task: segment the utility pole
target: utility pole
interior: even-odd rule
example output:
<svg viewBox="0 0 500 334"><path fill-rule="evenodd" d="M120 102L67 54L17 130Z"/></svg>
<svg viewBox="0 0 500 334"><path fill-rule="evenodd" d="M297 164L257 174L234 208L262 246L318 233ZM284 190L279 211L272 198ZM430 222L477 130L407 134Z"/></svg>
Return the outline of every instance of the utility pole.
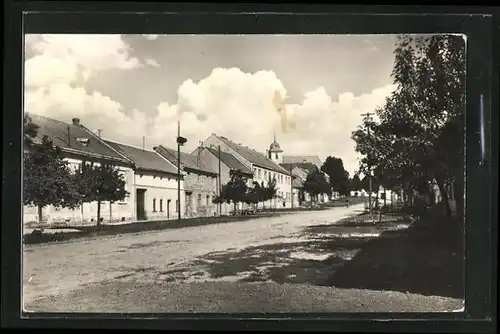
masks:
<svg viewBox="0 0 500 334"><path fill-rule="evenodd" d="M291 194L290 192L291 205L291 209L293 209L293 202L294 198L293 189L293 179L292 166L290 166L290 186Z"/></svg>
<svg viewBox="0 0 500 334"><path fill-rule="evenodd" d="M142 148L144 152L145 149L145 136L143 136L142 139Z"/></svg>
<svg viewBox="0 0 500 334"><path fill-rule="evenodd" d="M178 122L178 135L176 139L177 145L177 167L178 169L177 200L178 219L180 222L181 218L181 193L180 189L181 175L181 171L180 166L181 168L180 159L180 147L184 145L187 141L187 139L183 137L180 136L180 119Z"/></svg>
<svg viewBox="0 0 500 334"><path fill-rule="evenodd" d="M369 191L369 211L370 217L372 214L372 187L371 162L369 158L367 159L368 163L368 171ZM367 121L371 121L371 116L374 113L368 112L360 115L365 117L364 120ZM368 140L369 139L370 139L371 134L370 129L370 124L368 124L367 129Z"/></svg>
<svg viewBox="0 0 500 334"><path fill-rule="evenodd" d="M218 146L218 191L219 201L218 205L219 209L219 215L222 215L222 202L220 201L221 191L221 149L219 144Z"/></svg>

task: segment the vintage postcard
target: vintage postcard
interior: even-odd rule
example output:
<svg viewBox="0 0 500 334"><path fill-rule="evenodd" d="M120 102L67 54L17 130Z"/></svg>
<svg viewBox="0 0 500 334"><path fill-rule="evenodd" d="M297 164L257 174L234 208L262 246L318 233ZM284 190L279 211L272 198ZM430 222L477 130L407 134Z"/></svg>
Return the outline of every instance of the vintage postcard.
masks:
<svg viewBox="0 0 500 334"><path fill-rule="evenodd" d="M23 279L22 305L25 312L198 313L462 312L464 305L464 138L466 39L460 35L200 35L26 34L24 42Z"/></svg>

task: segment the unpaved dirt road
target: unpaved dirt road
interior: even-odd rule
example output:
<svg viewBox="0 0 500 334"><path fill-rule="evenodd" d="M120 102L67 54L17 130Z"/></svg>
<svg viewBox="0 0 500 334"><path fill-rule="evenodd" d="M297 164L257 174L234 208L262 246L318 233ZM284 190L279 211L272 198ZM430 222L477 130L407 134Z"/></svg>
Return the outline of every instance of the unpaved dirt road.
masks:
<svg viewBox="0 0 500 334"><path fill-rule="evenodd" d="M323 211L298 212L269 218L260 218L239 222L209 225L170 230L147 232L97 238L74 240L54 244L30 245L24 246L23 267L24 303L28 304L33 300L41 297L60 294L80 287L85 284L106 281L116 278L137 276L149 271L164 272L183 268L198 257L206 254L246 248L252 246L297 241L299 233L303 227L320 224L327 224L362 211L364 205L358 205L347 208L341 207Z"/></svg>
<svg viewBox="0 0 500 334"><path fill-rule="evenodd" d="M401 312L450 311L461 307L462 301L449 298L385 291L375 291L332 288L327 279L355 255L367 238L375 238L385 228L365 226L346 227L337 221L361 212L364 204L348 207L338 207L323 211L296 212L275 217L259 218L245 221L105 237L73 240L62 243L25 246L24 251L24 310L29 311L56 312L342 312L367 311L386 312L397 311ZM391 226L397 230L405 226Z"/></svg>

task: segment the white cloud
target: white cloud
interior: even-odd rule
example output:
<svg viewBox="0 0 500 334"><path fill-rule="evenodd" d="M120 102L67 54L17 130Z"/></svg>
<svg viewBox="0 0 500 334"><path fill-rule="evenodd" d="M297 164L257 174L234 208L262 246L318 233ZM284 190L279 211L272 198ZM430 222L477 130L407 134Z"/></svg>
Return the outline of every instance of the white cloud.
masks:
<svg viewBox="0 0 500 334"><path fill-rule="evenodd" d="M93 130L102 129L102 135L107 138L141 146L143 134L147 136L146 141L148 147L159 144L174 147L177 130L177 121L180 116L182 134L189 139L186 151L192 150L212 133L222 135L262 152L269 146L275 132L285 154L294 155L309 155L316 154L322 159L332 155L342 158L347 169L352 173L357 167L357 155L354 151L354 143L351 139L351 133L361 121L361 114L370 111L383 104L386 96L395 88L390 84L363 95L356 96L349 92L334 96L323 87L319 87L304 94L302 101L298 104L285 104L286 127L283 126L283 119L273 105L274 92L278 91L282 96L287 96L287 90L274 72L262 70L255 73L246 73L237 68L216 68L205 78L197 82L185 80L178 89L178 100L159 103L156 117L147 119L143 111L125 112L121 104L98 92L91 92L83 88L83 83L94 73L114 69L130 70L141 65L141 61L130 56L130 47L117 35L27 35L25 46L36 54L25 62L25 110L66 121L78 116L84 125ZM153 59L144 59L148 66L159 66Z"/></svg>
<svg viewBox="0 0 500 334"><path fill-rule="evenodd" d="M122 38L120 34L80 35L65 35L61 34L53 35L40 35L25 35L25 48L37 54L25 62L25 83L28 87L35 86L49 85L53 83L82 81L86 81L93 73L113 69L129 70L143 66L140 60L135 57L131 56L131 48ZM159 67L158 63L152 59L146 59L145 63L150 66Z"/></svg>
<svg viewBox="0 0 500 334"><path fill-rule="evenodd" d="M71 82L80 79L76 76L76 72L85 72L87 79L93 72L111 69L131 69L141 66L138 59L130 56L130 46L124 42L120 35L47 35L26 35L25 42L26 48L30 49L38 55L26 61L25 76L26 85L33 85L50 84L53 79L55 83L66 80ZM56 66L60 64L60 69Z"/></svg>
<svg viewBox="0 0 500 334"><path fill-rule="evenodd" d="M72 117L78 117L86 127L94 131L101 128L103 136L116 139L121 138L127 138L124 140L134 140L133 136L139 136L140 139L147 131L147 121L142 112L134 111L131 115L127 115L123 112L121 104L98 92L87 92L84 88L80 87L73 88L66 84L55 84L30 91L25 95L25 111L57 119L66 122L71 122Z"/></svg>
<svg viewBox="0 0 500 334"><path fill-rule="evenodd" d="M156 67L159 68L160 66L160 64L155 60L151 58L146 58L145 61L146 64L152 67Z"/></svg>
<svg viewBox="0 0 500 334"><path fill-rule="evenodd" d="M182 132L189 141L186 149L193 149L199 142L215 132L262 152L269 146L275 130L282 148L288 155L301 154L307 155L316 154L322 159L329 155L341 157L347 169L352 173L357 167L357 155L354 151L354 143L351 139L351 133L360 122L362 113L373 110L384 103L386 97L394 88L391 84L360 96L355 96L349 92L341 94L334 101L323 86L305 94L301 104L286 105L287 120L293 125L283 130L281 117L273 107L272 100L275 89L286 97L286 89L272 71L260 71L252 74L243 72L237 68L225 69L217 68L206 78L196 83L187 79L178 90L178 102L173 105L163 102L158 107L158 117L155 121L154 129L150 133L159 143L163 143L162 135L166 133L176 133L178 114L180 113ZM174 143L173 136L164 139L166 145Z"/></svg>
<svg viewBox="0 0 500 334"><path fill-rule="evenodd" d="M140 66L139 59L130 56L130 47L122 40L121 35L26 35L25 42L25 48L36 54L31 58L25 61L25 83L24 106L26 111L55 118L64 121L70 121L74 117L80 117L85 125L93 129L103 129L103 135L120 136L131 136L134 130L145 134L147 124L146 120L142 113L136 112L129 116L123 112L122 105L99 92L88 92L83 88L83 84L94 73L112 69L118 69L129 70Z"/></svg>

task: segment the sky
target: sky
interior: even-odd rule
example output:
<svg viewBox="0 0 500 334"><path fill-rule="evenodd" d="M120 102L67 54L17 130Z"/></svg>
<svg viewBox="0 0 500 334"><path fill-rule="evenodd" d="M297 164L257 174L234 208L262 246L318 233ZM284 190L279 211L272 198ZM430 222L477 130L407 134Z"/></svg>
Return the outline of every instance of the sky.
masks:
<svg viewBox="0 0 500 334"><path fill-rule="evenodd" d="M102 137L129 145L142 146L144 136L147 149L160 145L176 148L177 123L180 119L182 137L189 139L183 151L190 152L213 133L220 135L264 153L272 141L274 133L285 155L318 155L323 162L328 155L342 158L346 169L352 175L357 170L359 157L355 151L351 135L362 119L361 114L372 111L382 104L395 87L390 76L393 67L395 35L108 35L55 35L31 34L25 36L24 111L70 122L73 117L80 118L82 124L96 133L99 128Z"/></svg>

